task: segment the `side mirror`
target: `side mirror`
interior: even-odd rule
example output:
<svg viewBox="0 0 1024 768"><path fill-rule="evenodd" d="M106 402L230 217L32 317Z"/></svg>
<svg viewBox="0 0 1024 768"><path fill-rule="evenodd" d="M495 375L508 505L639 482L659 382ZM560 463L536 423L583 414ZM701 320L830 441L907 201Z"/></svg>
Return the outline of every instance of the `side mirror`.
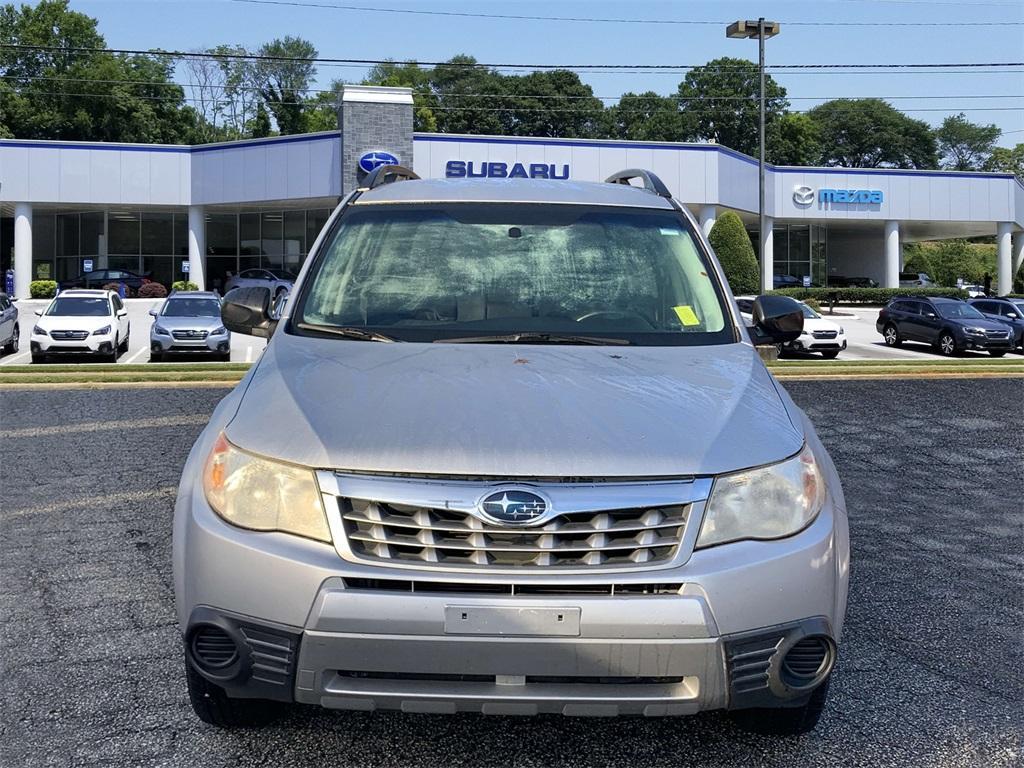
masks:
<svg viewBox="0 0 1024 768"><path fill-rule="evenodd" d="M271 294L269 288L257 286L255 287L239 287L228 292L223 299L221 314L224 325L230 331L269 339L276 327L278 321L272 317L270 308Z"/></svg>
<svg viewBox="0 0 1024 768"><path fill-rule="evenodd" d="M34 311L34 314L41 317L43 314L43 310L39 309L38 309Z"/></svg>
<svg viewBox="0 0 1024 768"><path fill-rule="evenodd" d="M1018 315L1014 312L1010 312L1005 315L1005 317L1012 319L1018 319Z"/></svg>
<svg viewBox="0 0 1024 768"><path fill-rule="evenodd" d="M149 310L148 314L154 318L158 316L158 310L154 308Z"/></svg>
<svg viewBox="0 0 1024 768"><path fill-rule="evenodd" d="M753 312L753 332L755 343L770 344L786 343L797 339L803 331L804 320L803 309L797 301L787 296L769 295L761 295L754 301Z"/></svg>
<svg viewBox="0 0 1024 768"><path fill-rule="evenodd" d="M936 314L933 312L925 312L924 315L928 318L936 318Z"/></svg>

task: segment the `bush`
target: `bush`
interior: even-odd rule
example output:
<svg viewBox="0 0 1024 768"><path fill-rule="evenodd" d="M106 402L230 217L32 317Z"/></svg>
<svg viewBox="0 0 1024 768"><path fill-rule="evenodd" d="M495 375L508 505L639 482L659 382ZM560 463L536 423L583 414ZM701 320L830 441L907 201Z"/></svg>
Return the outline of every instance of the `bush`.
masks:
<svg viewBox="0 0 1024 768"><path fill-rule="evenodd" d="M817 299L809 298L803 301L805 304L815 311L819 313L821 312L821 306Z"/></svg>
<svg viewBox="0 0 1024 768"><path fill-rule="evenodd" d="M968 299L966 291L953 288L944 288L929 287L927 288L796 288L773 290L773 294L783 295L804 301L812 299L825 304L829 302L830 294L836 294L838 303L883 305L896 296L946 297L961 299Z"/></svg>
<svg viewBox="0 0 1024 768"><path fill-rule="evenodd" d="M712 228L708 238L723 269L725 276L734 295L753 294L758 293L760 286L759 266L750 239L739 216L730 210L720 216Z"/></svg>
<svg viewBox="0 0 1024 768"><path fill-rule="evenodd" d="M198 286L196 283L189 281L175 281L171 287L172 291L199 291Z"/></svg>
<svg viewBox="0 0 1024 768"><path fill-rule="evenodd" d="M56 295L58 286L57 282L52 280L37 280L30 282L30 296L34 299L43 299L52 298Z"/></svg>
<svg viewBox="0 0 1024 768"><path fill-rule="evenodd" d="M111 282L102 286L102 289L114 292L120 294L121 283ZM127 286L125 286L125 291L124 295L126 298L133 296L132 290Z"/></svg>
<svg viewBox="0 0 1024 768"><path fill-rule="evenodd" d="M142 284L136 294L140 298L165 298L168 294L167 288L160 283L154 282Z"/></svg>

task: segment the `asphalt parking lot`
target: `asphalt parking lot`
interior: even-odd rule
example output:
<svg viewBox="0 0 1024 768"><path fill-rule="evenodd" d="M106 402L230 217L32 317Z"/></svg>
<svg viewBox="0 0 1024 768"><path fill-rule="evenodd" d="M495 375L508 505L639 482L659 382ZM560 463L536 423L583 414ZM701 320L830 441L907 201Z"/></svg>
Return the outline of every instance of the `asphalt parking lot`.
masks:
<svg viewBox="0 0 1024 768"><path fill-rule="evenodd" d="M1020 766L1024 692L1021 491L1024 475L1019 439L1024 432L1024 381L1017 379L794 382L786 386L815 422L841 473L851 514L853 566L847 627L829 706L815 734L777 740L745 734L716 712L685 719L522 719L330 712L296 707L284 722L261 731L222 732L200 724L189 710L181 668L183 663L172 608L170 544L173 499L180 468L194 439L224 390L204 389L2 391L0 395L0 481L3 529L0 539L0 641L3 663L0 699L0 766L356 766L582 765L649 766Z"/></svg>

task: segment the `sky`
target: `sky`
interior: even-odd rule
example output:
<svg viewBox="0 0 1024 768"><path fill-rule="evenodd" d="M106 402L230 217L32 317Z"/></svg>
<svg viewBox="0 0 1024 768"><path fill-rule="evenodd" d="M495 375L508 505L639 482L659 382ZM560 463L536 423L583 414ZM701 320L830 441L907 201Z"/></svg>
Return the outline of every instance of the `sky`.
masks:
<svg viewBox="0 0 1024 768"><path fill-rule="evenodd" d="M649 64L698 65L721 55L757 59L757 42L725 38L725 24L737 19L764 16L781 24L781 33L767 42L767 65L921 63L1024 62L1024 26L1006 26L1006 22L1024 23L1024 0L838 0L751 2L697 2L690 0L545 0L291 0L316 7L264 4L234 0L71 0L71 7L98 19L99 30L111 48L194 50L229 42L253 49L277 36L294 35L311 41L324 58L441 61L463 52L483 63L536 64ZM788 72L773 75L787 89L793 110L805 110L829 98L882 97L914 117L938 126L946 115L964 112L972 122L994 123L1004 131L999 143L1007 147L1024 141L1024 66L1005 71L958 70L954 72ZM597 96L615 97L626 91L673 94L684 72L611 73L580 72ZM458 13L652 20L660 24L485 18L341 9L335 6ZM319 65L318 87L326 88L334 78L358 83L365 73L364 67ZM885 26L827 26L812 23L858 22ZM179 70L177 82L188 82L185 73ZM927 23L947 23L951 26L916 26ZM967 26L983 21L997 26Z"/></svg>

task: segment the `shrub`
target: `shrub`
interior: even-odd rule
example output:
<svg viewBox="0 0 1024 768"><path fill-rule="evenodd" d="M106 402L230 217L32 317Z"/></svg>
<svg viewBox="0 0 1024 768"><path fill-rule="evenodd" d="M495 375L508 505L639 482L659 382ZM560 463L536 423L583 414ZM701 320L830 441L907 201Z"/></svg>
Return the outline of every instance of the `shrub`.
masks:
<svg viewBox="0 0 1024 768"><path fill-rule="evenodd" d="M168 294L166 287L160 283L156 282L142 284L137 292L137 297L142 298L165 298Z"/></svg>
<svg viewBox="0 0 1024 768"><path fill-rule="evenodd" d="M965 291L954 288L938 288L934 287L920 288L854 288L794 288L774 290L770 293L788 296L804 301L811 299L828 304L831 294L836 294L839 303L883 305L896 296L945 297L963 299L969 298Z"/></svg>
<svg viewBox="0 0 1024 768"><path fill-rule="evenodd" d="M38 280L30 282L29 286L31 299L41 299L52 298L56 295L58 286L57 282L52 280Z"/></svg>
<svg viewBox="0 0 1024 768"><path fill-rule="evenodd" d="M758 293L760 286L759 268L750 239L743 225L742 221L736 213L730 211L721 215L713 226L709 235L709 241L723 269L725 276L734 295L753 294Z"/></svg>
<svg viewBox="0 0 1024 768"><path fill-rule="evenodd" d="M189 281L176 281L171 285L172 291L198 291L198 286L196 283Z"/></svg>
<svg viewBox="0 0 1024 768"><path fill-rule="evenodd" d="M809 298L803 301L805 304L815 311L821 313L821 305L818 300L813 298Z"/></svg>

